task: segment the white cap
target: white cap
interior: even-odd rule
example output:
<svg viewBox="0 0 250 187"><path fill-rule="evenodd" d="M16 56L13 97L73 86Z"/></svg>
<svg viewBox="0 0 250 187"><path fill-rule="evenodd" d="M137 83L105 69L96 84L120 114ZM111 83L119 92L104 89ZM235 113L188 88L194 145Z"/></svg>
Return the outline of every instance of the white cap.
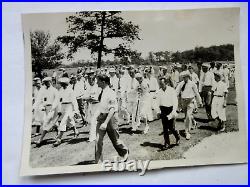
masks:
<svg viewBox="0 0 250 187"><path fill-rule="evenodd" d="M135 78L142 78L143 77L140 73L136 73L135 76Z"/></svg>
<svg viewBox="0 0 250 187"><path fill-rule="evenodd" d="M183 77L189 76L190 78L190 72L188 71L183 71L181 74L182 78Z"/></svg>
<svg viewBox="0 0 250 187"><path fill-rule="evenodd" d="M41 81L43 82L48 81L52 81L52 78L50 77L46 77Z"/></svg>
<svg viewBox="0 0 250 187"><path fill-rule="evenodd" d="M39 77L35 77L33 80L33 81L37 81L41 79Z"/></svg>
<svg viewBox="0 0 250 187"><path fill-rule="evenodd" d="M203 63L202 66L205 67L209 68L211 66L207 63Z"/></svg>
<svg viewBox="0 0 250 187"><path fill-rule="evenodd" d="M70 79L66 77L63 77L58 80L60 83L64 83L69 84L70 80Z"/></svg>
<svg viewBox="0 0 250 187"><path fill-rule="evenodd" d="M109 73L115 73L117 71L113 68L110 68L109 71Z"/></svg>

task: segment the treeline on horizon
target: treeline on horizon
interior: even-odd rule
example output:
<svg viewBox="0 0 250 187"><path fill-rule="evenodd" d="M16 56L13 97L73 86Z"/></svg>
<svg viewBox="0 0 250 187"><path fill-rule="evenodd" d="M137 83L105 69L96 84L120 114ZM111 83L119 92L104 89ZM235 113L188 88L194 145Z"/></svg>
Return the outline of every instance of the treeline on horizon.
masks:
<svg viewBox="0 0 250 187"><path fill-rule="evenodd" d="M116 58L113 60L108 60L102 61L102 65L115 65L120 64L127 65L131 64L140 65L168 65L172 63L179 63L183 64L192 63L218 61L234 61L234 46L231 44L227 44L223 45L206 47L195 47L195 49L185 51L181 52L177 51L177 52L162 51L156 52L150 52L146 58L142 58L141 53L137 51L132 56L128 57ZM84 60L79 60L70 64L63 64L59 67L69 67L74 68L72 67L91 66L96 66L95 60L86 60L82 59Z"/></svg>

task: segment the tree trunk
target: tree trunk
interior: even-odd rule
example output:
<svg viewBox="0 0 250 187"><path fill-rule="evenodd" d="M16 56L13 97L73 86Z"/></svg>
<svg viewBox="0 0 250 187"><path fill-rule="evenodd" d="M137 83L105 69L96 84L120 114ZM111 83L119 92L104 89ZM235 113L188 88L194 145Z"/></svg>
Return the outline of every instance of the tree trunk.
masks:
<svg viewBox="0 0 250 187"><path fill-rule="evenodd" d="M100 68L101 66L102 53L103 47L104 36L103 38L104 31L104 27L105 23L106 12L102 12L102 17L101 30L100 43L98 53L97 68Z"/></svg>

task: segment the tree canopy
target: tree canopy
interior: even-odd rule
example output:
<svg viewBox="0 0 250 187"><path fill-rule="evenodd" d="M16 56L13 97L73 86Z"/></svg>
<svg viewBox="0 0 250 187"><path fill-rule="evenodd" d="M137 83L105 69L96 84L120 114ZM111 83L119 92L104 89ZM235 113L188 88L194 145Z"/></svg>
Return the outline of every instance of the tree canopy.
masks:
<svg viewBox="0 0 250 187"><path fill-rule="evenodd" d="M67 31L68 35L58 37L58 40L64 44L69 47L67 58L73 58L73 54L77 52L80 49L85 47L90 50L91 54L98 54L97 65L98 69L101 65L102 59L102 54L106 55L111 53L117 57L122 57L129 56L134 53L130 48L130 44L135 40L140 40L139 35L139 26L134 24L130 21L126 21L120 16L121 12L119 11L85 11L83 12L79 12L74 15L67 17L66 20L68 24L68 29ZM109 40L112 39L121 39L117 46L112 48L106 45L105 40Z"/></svg>
<svg viewBox="0 0 250 187"><path fill-rule="evenodd" d="M43 69L51 69L57 67L63 62L61 61L64 57L64 55L61 51L61 47L56 41L52 42L51 39L49 32L47 32L36 30L38 31L30 32L31 44L32 67L33 73L34 71L37 75L37 76L41 77L41 73Z"/></svg>

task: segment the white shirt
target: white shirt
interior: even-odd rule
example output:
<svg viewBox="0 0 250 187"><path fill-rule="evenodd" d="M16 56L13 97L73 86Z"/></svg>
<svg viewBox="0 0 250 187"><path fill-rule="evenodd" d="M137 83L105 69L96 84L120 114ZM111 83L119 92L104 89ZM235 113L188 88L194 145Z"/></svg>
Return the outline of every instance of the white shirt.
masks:
<svg viewBox="0 0 250 187"><path fill-rule="evenodd" d="M87 88L84 96L89 98L90 97L96 100L98 100L98 97L101 92L102 89L95 83L93 86L89 85L88 88Z"/></svg>
<svg viewBox="0 0 250 187"><path fill-rule="evenodd" d="M196 97L198 100L199 104L203 103L201 101L201 100L197 87L197 86L193 81L189 80L188 81L187 83L186 83L184 91L181 90L185 83L184 81L180 82L177 87L176 89L177 95L181 94L181 98L187 99L190 98L190 99Z"/></svg>
<svg viewBox="0 0 250 187"><path fill-rule="evenodd" d="M131 78L131 76L129 80L126 81L128 81L127 92L127 96L128 102L136 102L138 97L138 90L137 92L138 84L139 84L137 80L135 78Z"/></svg>
<svg viewBox="0 0 250 187"><path fill-rule="evenodd" d="M38 96L39 93L43 87L42 85L39 90L37 87L38 86L33 86L33 95L32 93L33 99L35 99L36 100Z"/></svg>
<svg viewBox="0 0 250 187"><path fill-rule="evenodd" d="M135 90L138 85L138 81L134 78L129 77L127 80L127 92L131 92Z"/></svg>
<svg viewBox="0 0 250 187"><path fill-rule="evenodd" d="M191 74L190 72L191 78L191 79L195 84L199 82L199 80L198 75L194 72Z"/></svg>
<svg viewBox="0 0 250 187"><path fill-rule="evenodd" d="M214 68L209 67L211 68L208 70L212 73L214 73L216 70L215 66Z"/></svg>
<svg viewBox="0 0 250 187"><path fill-rule="evenodd" d="M228 91L227 86L225 82L222 81L216 82L216 80L212 88L213 89L211 90L215 92L213 93L216 97L216 95L219 96L224 96L226 92L227 93Z"/></svg>
<svg viewBox="0 0 250 187"><path fill-rule="evenodd" d="M63 104L64 103L72 103L73 107L74 107L74 111L78 111L78 105L76 99L76 97L74 93L73 89L68 86L66 89L62 88L61 87L58 93L59 101L59 103Z"/></svg>
<svg viewBox="0 0 250 187"><path fill-rule="evenodd" d="M118 90L118 82L119 80L115 74L113 77L110 77L110 81L111 89L113 89L116 93Z"/></svg>
<svg viewBox="0 0 250 187"><path fill-rule="evenodd" d="M223 82L225 78L224 75L224 71L221 67L219 70L217 68L214 72L214 73L218 73L222 75L221 80L223 80Z"/></svg>
<svg viewBox="0 0 250 187"><path fill-rule="evenodd" d="M205 74L202 70L201 72L200 79L199 90L201 91L203 86L213 86L214 80L214 73L213 73L209 71L208 70Z"/></svg>
<svg viewBox="0 0 250 187"><path fill-rule="evenodd" d="M73 86L71 86L73 90L76 97L77 98L81 96L85 93L85 88L84 90L85 86L85 85L83 81L81 79L79 82L78 80L74 86L72 85ZM74 87L74 90L73 88Z"/></svg>
<svg viewBox="0 0 250 187"><path fill-rule="evenodd" d="M39 89L42 90L38 93L37 98L33 106L34 107L36 107L40 105L46 106L47 105L52 105L52 110L56 108L58 101L58 92L56 88L55 89L52 85L48 88L46 87Z"/></svg>
<svg viewBox="0 0 250 187"><path fill-rule="evenodd" d="M230 73L228 68L224 68L223 70L223 74L226 81L228 80L229 74Z"/></svg>
<svg viewBox="0 0 250 187"><path fill-rule="evenodd" d="M55 71L52 76L53 78L57 77L57 72Z"/></svg>
<svg viewBox="0 0 250 187"><path fill-rule="evenodd" d="M114 108L115 111L118 111L118 104L116 98L116 94L112 89L107 86L107 87L102 90L102 93L100 102L98 107L99 113L109 113L110 109L113 108Z"/></svg>
<svg viewBox="0 0 250 187"><path fill-rule="evenodd" d="M163 89L161 89L158 91L156 96L158 101L159 106L162 106L169 107L173 106L173 110L176 111L177 109L178 103L177 94L175 89L169 86L166 86L166 90L164 92Z"/></svg>
<svg viewBox="0 0 250 187"><path fill-rule="evenodd" d="M146 95L144 94L149 93L149 85L145 79L144 78L141 84L138 82L137 90L139 88L143 89L142 90L142 95Z"/></svg>
<svg viewBox="0 0 250 187"><path fill-rule="evenodd" d="M149 81L148 84L149 82L149 87L150 91L158 91L159 89L159 87L157 79L155 77L151 76L148 80Z"/></svg>
<svg viewBox="0 0 250 187"><path fill-rule="evenodd" d="M34 85L33 90L32 97L33 105L34 107L35 102L40 98L38 98L40 91L41 93L44 88L44 86L41 86L39 90L36 85L35 87ZM38 104L35 105L38 106Z"/></svg>
<svg viewBox="0 0 250 187"><path fill-rule="evenodd" d="M123 75L120 79L120 89L121 93L125 93L123 92L127 91L128 81L129 77L128 79L128 76ZM119 79L118 82L119 84Z"/></svg>
<svg viewBox="0 0 250 187"><path fill-rule="evenodd" d="M178 106L178 101L177 94L175 89L169 86L166 86L166 90L161 89L158 91L156 96L159 107L161 106L170 107L172 106L173 108L172 112L168 115L168 118L171 119L174 117L178 116L177 115L176 111Z"/></svg>
<svg viewBox="0 0 250 187"><path fill-rule="evenodd" d="M172 80L176 83L180 82L179 81L179 76L180 76L178 71L176 69L173 73L172 71L172 76L171 74Z"/></svg>

